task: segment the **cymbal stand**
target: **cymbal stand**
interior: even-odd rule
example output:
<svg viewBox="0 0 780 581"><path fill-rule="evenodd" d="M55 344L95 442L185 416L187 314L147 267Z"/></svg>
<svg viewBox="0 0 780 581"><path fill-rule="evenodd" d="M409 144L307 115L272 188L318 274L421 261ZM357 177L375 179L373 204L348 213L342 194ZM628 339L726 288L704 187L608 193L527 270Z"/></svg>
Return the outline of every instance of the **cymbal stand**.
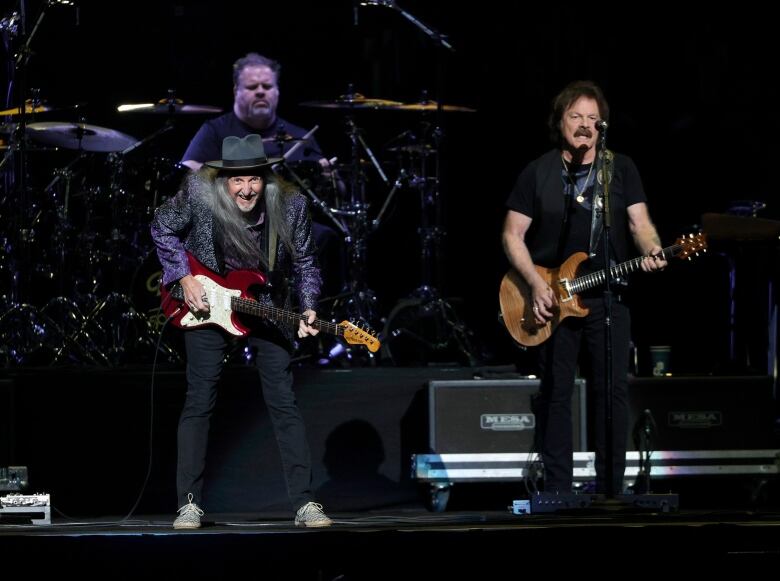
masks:
<svg viewBox="0 0 780 581"><path fill-rule="evenodd" d="M55 205L57 217L56 223L58 227L54 234L54 246L56 250L60 286L59 291L60 296L65 294L65 285L67 250L66 244L68 237L72 234L73 228L70 217L70 202L71 186L74 175L74 168L86 155L83 151L64 167L53 170L54 176L44 189L42 193L51 195L55 201ZM64 182L61 195L56 187L60 182Z"/></svg>
<svg viewBox="0 0 780 581"><path fill-rule="evenodd" d="M364 153L384 184L389 184L389 180L374 153L362 135L362 131L355 122L352 115L348 114L345 121L351 146L351 163L347 202L344 208L335 209L335 213L346 218L349 232L345 238L347 249L348 286L344 290L346 294L334 303L334 311L342 310L348 317L361 320L370 324L377 321L376 294L368 287L367 276L367 239L373 228L373 222L367 217L370 207L366 197L366 177L361 168ZM350 84L348 94L353 95L353 89Z"/></svg>
<svg viewBox="0 0 780 581"><path fill-rule="evenodd" d="M442 227L442 209L440 187L441 163L440 152L444 134L442 128L443 117L442 100L444 81L444 58L446 53L455 53L454 48L445 35L428 26L402 8L393 0L376 0L362 5L384 7L394 10L424 33L434 42L437 52L437 93L436 124L431 134L435 146L433 175L429 177L426 171L425 156L421 156L420 175L411 180L411 185L419 190L421 198L421 225L419 229L422 247L421 284L412 294L412 298L402 302L394 311L399 313L403 310L402 306L418 309L417 319L433 322L432 338L424 338L407 327L393 328L393 315L388 317L384 334L389 340L385 344L390 352L392 345L392 339L405 334L431 351L443 351L443 347L453 350L470 365L475 364L476 360L470 338L472 334L458 318L454 308L441 297L437 288L441 288L442 273L440 268L434 275L434 266L443 264L440 255L440 243L445 233ZM427 95L423 94L422 102L427 101ZM438 285L434 287L434 277Z"/></svg>
<svg viewBox="0 0 780 581"><path fill-rule="evenodd" d="M398 364L405 349L396 347L398 339L407 339L430 358L454 356L457 360L469 365L477 364L471 339L472 333L461 320L452 304L440 295L442 276L440 245L445 233L442 227L439 185L439 151L441 144L441 132L437 127L430 131L430 125L424 122L416 146L409 153L411 161L408 171L401 170L397 182L418 193L420 205L420 224L418 229L421 245L420 277L421 283L406 299L402 299L393 309L387 319L384 331L386 352ZM433 142L431 148L426 147L429 140ZM395 185L384 205L396 189ZM433 169L429 168L432 157Z"/></svg>
<svg viewBox="0 0 780 581"><path fill-rule="evenodd" d="M138 312L128 296L117 292L111 292L92 309L87 318L105 348L105 354L100 354L112 365L116 365L139 362L137 360L148 360L157 348L158 333L148 318ZM171 361L179 361L180 357L172 347L163 341L159 346L160 351Z"/></svg>

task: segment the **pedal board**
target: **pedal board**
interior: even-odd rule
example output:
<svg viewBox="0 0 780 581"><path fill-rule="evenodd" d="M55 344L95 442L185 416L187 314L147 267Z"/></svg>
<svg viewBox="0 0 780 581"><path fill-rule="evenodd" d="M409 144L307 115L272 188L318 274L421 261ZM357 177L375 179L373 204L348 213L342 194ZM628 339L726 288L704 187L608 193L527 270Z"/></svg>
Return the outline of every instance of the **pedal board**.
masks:
<svg viewBox="0 0 780 581"><path fill-rule="evenodd" d="M679 510L679 496L675 494L652 494L618 495L613 499L607 499L604 495L596 494L572 493L546 493L542 492L530 496L530 500L514 500L512 506L512 513L517 514L529 514L552 513L561 511L592 510L645 510L664 513Z"/></svg>
<svg viewBox="0 0 780 581"><path fill-rule="evenodd" d="M18 524L51 525L51 517L50 494L44 494L24 495L20 494L11 494L0 497L0 524Z"/></svg>
<svg viewBox="0 0 780 581"><path fill-rule="evenodd" d="M544 492L531 495L530 500L530 514L558 512L564 510L578 510L590 508L594 502L599 500L599 495L591 494L565 493L545 493Z"/></svg>

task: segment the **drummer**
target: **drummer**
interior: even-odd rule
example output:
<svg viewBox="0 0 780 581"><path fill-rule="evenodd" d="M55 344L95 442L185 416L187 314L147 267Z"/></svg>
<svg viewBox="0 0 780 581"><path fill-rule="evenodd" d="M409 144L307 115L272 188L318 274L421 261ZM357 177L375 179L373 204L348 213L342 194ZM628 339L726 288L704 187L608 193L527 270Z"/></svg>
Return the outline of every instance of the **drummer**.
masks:
<svg viewBox="0 0 780 581"><path fill-rule="evenodd" d="M183 157L183 164L195 170L199 169L203 162L218 158L223 139L228 136L243 137L251 133L259 134L263 137L268 155L283 157L289 162L316 161L325 170L329 170L336 159L325 159L316 140L312 137L302 142L307 130L278 117L280 63L274 60L253 52L237 60L233 66L233 81L234 103L231 112L205 122L191 141Z"/></svg>
<svg viewBox="0 0 780 581"><path fill-rule="evenodd" d="M203 123L184 153L182 164L196 171L207 161L219 159L224 138L230 136L242 138L250 134L258 134L262 136L267 154L273 157L284 157L287 161L313 165L317 170L300 171L302 178L304 173L319 173L324 184L335 180L335 174L332 170L337 158L328 159L324 157L316 140L312 137L302 142L307 130L278 117L280 63L252 51L233 64L233 84L234 102L232 111ZM338 295L345 283L343 273L345 269L340 237L335 230L320 223L315 215L313 230L324 272L329 274L323 282L322 297Z"/></svg>

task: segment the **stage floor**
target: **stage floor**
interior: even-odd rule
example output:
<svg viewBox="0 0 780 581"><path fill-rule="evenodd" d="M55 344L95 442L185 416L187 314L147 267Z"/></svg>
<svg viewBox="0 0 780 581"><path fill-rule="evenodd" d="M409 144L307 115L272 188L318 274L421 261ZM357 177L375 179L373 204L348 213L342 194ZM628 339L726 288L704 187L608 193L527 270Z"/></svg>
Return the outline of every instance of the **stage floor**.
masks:
<svg viewBox="0 0 780 581"><path fill-rule="evenodd" d="M625 575L627 571L666 572L715 572L726 566L780 564L780 511L680 511L672 513L636 512L612 508L539 515L514 515L507 511L464 511L433 513L415 509L398 511L331 514L336 524L326 529L301 529L293 526L291 518L281 514L206 514L202 529L178 532L171 528L173 515L139 515L127 520L104 518L73 522L55 517L49 526L0 525L0 544L3 548L3 574L62 573L118 577L167 574L223 578L239 574L247 578L332 580L369 579L425 579L443 574L453 579L486 579L509 575L516 579L530 572L556 571L594 575L601 571L607 578Z"/></svg>

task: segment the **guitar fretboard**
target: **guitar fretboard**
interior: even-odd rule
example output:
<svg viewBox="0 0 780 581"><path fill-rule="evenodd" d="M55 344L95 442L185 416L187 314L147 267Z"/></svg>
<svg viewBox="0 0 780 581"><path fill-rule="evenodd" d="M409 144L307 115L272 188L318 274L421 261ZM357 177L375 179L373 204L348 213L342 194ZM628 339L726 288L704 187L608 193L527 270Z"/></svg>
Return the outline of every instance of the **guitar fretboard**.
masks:
<svg viewBox="0 0 780 581"><path fill-rule="evenodd" d="M256 301L239 297L231 297L231 310L260 317L264 317L278 322L292 326L297 325L301 320L305 320L306 316L302 314L272 306L260 303ZM311 326L318 330L331 334L339 336L344 336L344 328L339 324L319 319L315 319Z"/></svg>
<svg viewBox="0 0 780 581"><path fill-rule="evenodd" d="M606 282L606 276L607 270L605 269L600 271L581 276L570 281L571 293L576 294L603 284ZM611 281L627 275L637 270L640 266L644 258L640 256L612 267L609 269ZM666 261L675 256L683 249L683 245L679 244L675 244L662 250L661 253Z"/></svg>

